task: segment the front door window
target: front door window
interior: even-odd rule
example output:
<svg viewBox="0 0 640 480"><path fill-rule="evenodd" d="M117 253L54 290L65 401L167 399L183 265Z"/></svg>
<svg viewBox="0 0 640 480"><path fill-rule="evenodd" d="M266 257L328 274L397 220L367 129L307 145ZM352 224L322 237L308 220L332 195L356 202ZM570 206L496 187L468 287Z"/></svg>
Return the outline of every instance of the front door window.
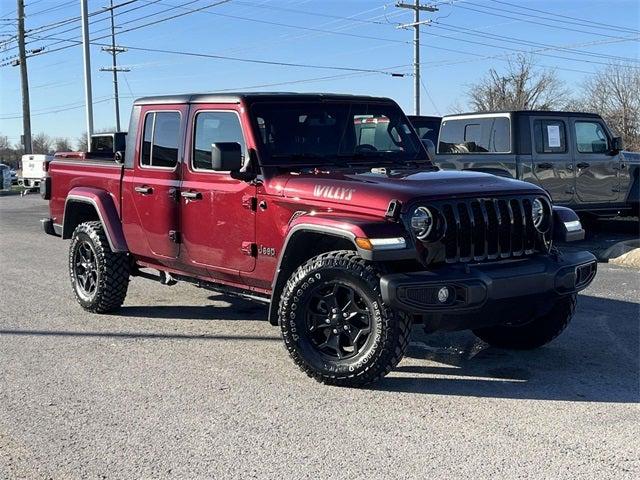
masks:
<svg viewBox="0 0 640 480"><path fill-rule="evenodd" d="M577 150L580 153L606 153L609 149L607 136L599 122L588 122L580 121L575 123Z"/></svg>

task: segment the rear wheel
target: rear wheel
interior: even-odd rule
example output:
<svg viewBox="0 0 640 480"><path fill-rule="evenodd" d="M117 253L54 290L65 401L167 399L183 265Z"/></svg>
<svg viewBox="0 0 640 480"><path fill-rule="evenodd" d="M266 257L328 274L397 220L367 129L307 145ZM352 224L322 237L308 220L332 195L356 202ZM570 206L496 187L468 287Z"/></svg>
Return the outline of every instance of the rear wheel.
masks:
<svg viewBox="0 0 640 480"><path fill-rule="evenodd" d="M559 298L548 313L534 319L530 322L519 326L510 326L506 325L483 328L474 330L475 335L490 345L499 348L523 350L538 348L552 341L567 327L574 313L578 295L574 294Z"/></svg>
<svg viewBox="0 0 640 480"><path fill-rule="evenodd" d="M101 221L94 221L80 224L73 233L69 253L69 267L71 283L77 300L84 309L96 313L104 313L112 311L120 307L124 301L127 292L130 272L128 253L114 253L109 246Z"/></svg>
<svg viewBox="0 0 640 480"><path fill-rule="evenodd" d="M298 268L289 279L282 294L279 312L279 320L285 345L294 361L306 374L322 383L345 386L359 386L376 381L385 375L400 362L409 343L411 320L406 314L392 310L382 302L379 284L380 273L373 264L366 262L354 251L334 251L314 257Z"/></svg>

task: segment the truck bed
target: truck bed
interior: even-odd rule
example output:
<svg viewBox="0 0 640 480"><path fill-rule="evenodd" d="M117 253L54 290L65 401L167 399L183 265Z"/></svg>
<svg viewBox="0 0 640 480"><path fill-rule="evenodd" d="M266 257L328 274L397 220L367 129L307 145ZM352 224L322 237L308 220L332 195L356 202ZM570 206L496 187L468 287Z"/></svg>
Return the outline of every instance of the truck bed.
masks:
<svg viewBox="0 0 640 480"><path fill-rule="evenodd" d="M50 215L55 224L62 224L66 198L71 190L76 187L95 188L109 192L120 216L121 207L121 183L123 171L123 166L111 160L96 158L62 158L56 157L49 165L48 173L51 179Z"/></svg>

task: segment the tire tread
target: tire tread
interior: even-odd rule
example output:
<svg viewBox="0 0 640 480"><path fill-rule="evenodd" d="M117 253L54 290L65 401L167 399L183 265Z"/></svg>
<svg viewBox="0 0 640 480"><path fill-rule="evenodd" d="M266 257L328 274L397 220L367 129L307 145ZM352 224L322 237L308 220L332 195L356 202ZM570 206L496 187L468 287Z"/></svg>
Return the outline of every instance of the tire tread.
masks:
<svg viewBox="0 0 640 480"><path fill-rule="evenodd" d="M83 301L79 296L73 283L73 277L70 270L73 290L77 300L85 310L95 313L107 313L118 309L124 302L127 293L130 275L130 265L129 254L112 252L101 221L90 221L79 224L73 232L69 255L69 269L73 268L74 245L78 235L82 233L90 237L94 244L98 263L98 269L102 271L95 298L90 302Z"/></svg>
<svg viewBox="0 0 640 480"><path fill-rule="evenodd" d="M324 253L312 258L297 268L286 283L281 296L279 307L279 319L285 346L294 362L305 374L319 382L330 385L351 386L364 386L379 380L390 372L401 361L409 346L412 320L410 316L402 312L394 311L379 298L382 317L388 323L394 323L391 327L397 329L385 337L385 345L376 362L372 362L366 369L352 374L330 375L317 371L308 365L294 346L294 341L283 326L282 317L286 311L289 300L300 282L312 272L322 268L336 268L347 269L360 276L372 289L379 297L380 293L380 277L382 272L373 264L365 260L352 250L339 250Z"/></svg>

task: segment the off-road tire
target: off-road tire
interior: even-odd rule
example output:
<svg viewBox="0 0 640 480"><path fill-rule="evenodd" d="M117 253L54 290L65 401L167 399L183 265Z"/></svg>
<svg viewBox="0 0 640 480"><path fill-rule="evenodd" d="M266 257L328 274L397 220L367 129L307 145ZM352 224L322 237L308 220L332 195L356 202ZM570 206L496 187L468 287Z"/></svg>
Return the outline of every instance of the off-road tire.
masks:
<svg viewBox="0 0 640 480"><path fill-rule="evenodd" d="M130 261L127 253L116 253L111 250L103 227L100 221L93 221L80 224L73 233L69 251L69 270L72 288L77 301L85 310L95 313L105 313L113 311L120 307L124 302L127 292L130 274ZM90 296L83 295L79 285L74 260L79 245L88 242L95 255L97 269L97 280L94 294Z"/></svg>
<svg viewBox="0 0 640 480"><path fill-rule="evenodd" d="M377 381L391 371L402 359L408 347L411 329L411 317L403 312L393 310L383 303L380 292L380 270L373 264L366 261L354 251L345 250L325 253L308 260L295 271L288 280L283 290L279 306L279 322L285 346L293 360L304 373L321 383L340 386L357 387ZM367 340L368 347L350 359L327 360L314 348L307 326L305 307L314 290L337 282L353 286L362 300L368 305L371 338Z"/></svg>
<svg viewBox="0 0 640 480"><path fill-rule="evenodd" d="M497 326L478 329L473 331L475 335L491 346L505 349L528 350L540 347L550 342L562 333L568 325L573 316L578 296L574 294L559 298L549 312L521 326Z"/></svg>

